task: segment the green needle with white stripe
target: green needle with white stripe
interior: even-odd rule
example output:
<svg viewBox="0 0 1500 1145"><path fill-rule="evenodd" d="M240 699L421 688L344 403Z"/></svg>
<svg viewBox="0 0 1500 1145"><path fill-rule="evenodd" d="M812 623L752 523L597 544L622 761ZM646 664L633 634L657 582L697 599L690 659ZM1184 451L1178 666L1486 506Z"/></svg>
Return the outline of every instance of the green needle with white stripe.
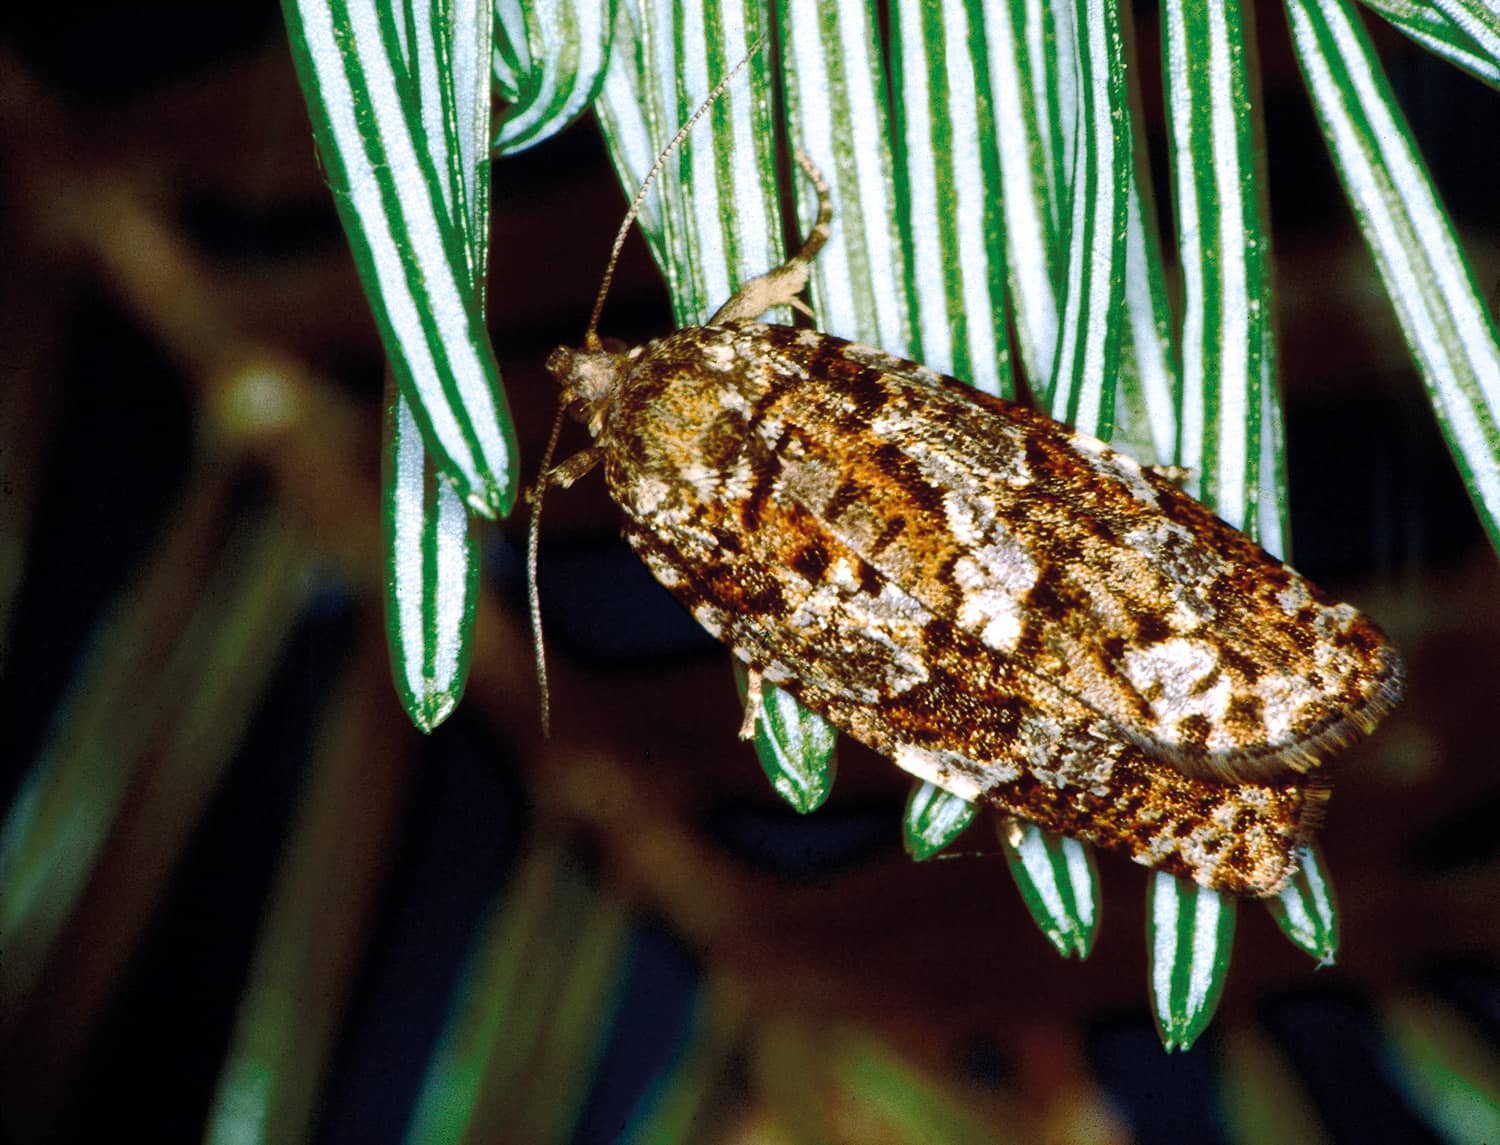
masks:
<svg viewBox="0 0 1500 1145"><path fill-rule="evenodd" d="M573 121L595 98L603 85L615 22L614 0L495 0L496 36L492 65L496 86L508 104L494 141L496 154L512 155L544 141Z"/></svg>
<svg viewBox="0 0 1500 1145"><path fill-rule="evenodd" d="M1318 961L1320 966L1332 965L1338 949L1338 920L1333 888L1324 870L1320 853L1315 846L1308 846L1300 852L1300 869L1291 882L1274 898L1267 901L1267 907L1280 928L1290 941Z"/></svg>
<svg viewBox="0 0 1500 1145"><path fill-rule="evenodd" d="M392 369L426 443L469 509L486 517L504 515L514 502L518 484L517 449L479 299L471 285L475 263L458 200L445 192L454 168L435 165L428 137L432 129L431 77L453 71L458 52L429 66L416 43L408 64L403 38L437 25L433 38L452 45L453 7L443 3L396 7L371 0L284 0L283 8L297 70L309 108L320 153Z"/></svg>
<svg viewBox="0 0 1500 1145"><path fill-rule="evenodd" d="M911 788L903 817L903 845L909 856L916 861L922 861L932 857L948 846L971 824L977 813L977 805L944 790L925 780L916 780Z"/></svg>
<svg viewBox="0 0 1500 1145"><path fill-rule="evenodd" d="M1262 174L1256 153L1255 94L1245 62L1246 25L1238 0L1168 0L1163 9L1163 47L1169 144L1183 280L1182 351L1182 423L1176 461L1192 472L1197 496L1224 519L1258 537L1263 389L1275 385L1269 232L1262 201ZM1261 542L1280 552L1281 529Z"/></svg>
<svg viewBox="0 0 1500 1145"><path fill-rule="evenodd" d="M1032 823L1008 817L997 824L997 832L1008 861L1014 881L1034 922L1063 958L1075 955L1082 961L1090 955L1096 936L1101 914L1101 894L1092 849L1077 840L1047 832Z"/></svg>
<svg viewBox="0 0 1500 1145"><path fill-rule="evenodd" d="M1071 214L1062 321L1045 404L1053 417L1106 441L1111 437L1125 276L1127 223L1133 148L1118 0L1076 0L1073 13L1078 65L1078 124L1069 195Z"/></svg>
<svg viewBox="0 0 1500 1145"><path fill-rule="evenodd" d="M892 147L885 101L885 72L874 15L865 5L822 0L779 0L789 140L812 158L830 188L834 209L830 238L813 265L810 290L819 330L910 358L911 336L904 285L907 281L892 172ZM800 171L794 174L802 217L811 218L814 196Z"/></svg>
<svg viewBox="0 0 1500 1145"><path fill-rule="evenodd" d="M388 386L383 491L385 514L387 640L397 692L410 719L421 730L428 733L452 713L463 693L471 654L471 635L477 602L479 562L465 508L454 489L433 467L408 402Z"/></svg>
<svg viewBox="0 0 1500 1145"><path fill-rule="evenodd" d="M1234 900L1197 885L1160 872L1153 872L1148 883L1147 927L1149 960L1149 987L1153 1015L1163 1046L1168 1052L1189 1049L1210 1022L1226 982L1235 922Z"/></svg>
<svg viewBox="0 0 1500 1145"><path fill-rule="evenodd" d="M431 731L455 709L467 680L480 567L468 512L425 445L412 404L396 385L387 385L383 483L387 640L397 692L409 717L421 731ZM414 93L425 145L444 208L460 244L465 287L482 314L488 247L490 84L492 8L481 0L441 0L407 5L397 31L409 89Z"/></svg>
<svg viewBox="0 0 1500 1145"><path fill-rule="evenodd" d="M983 5L957 0L928 3L900 0L892 6L892 88L896 120L894 173L907 276L904 287L912 332L905 355L995 396L1014 397L1007 329L1005 226L998 132L993 109L995 99L988 70Z"/></svg>
<svg viewBox="0 0 1500 1145"><path fill-rule="evenodd" d="M1446 440L1493 547L1500 548L1500 335L1475 283L1474 276L1359 19L1343 0L1286 0L1293 45L1332 156L1428 392Z"/></svg>
<svg viewBox="0 0 1500 1145"><path fill-rule="evenodd" d="M1495 88L1500 89L1500 9L1488 0L1363 0L1364 4L1423 47Z"/></svg>

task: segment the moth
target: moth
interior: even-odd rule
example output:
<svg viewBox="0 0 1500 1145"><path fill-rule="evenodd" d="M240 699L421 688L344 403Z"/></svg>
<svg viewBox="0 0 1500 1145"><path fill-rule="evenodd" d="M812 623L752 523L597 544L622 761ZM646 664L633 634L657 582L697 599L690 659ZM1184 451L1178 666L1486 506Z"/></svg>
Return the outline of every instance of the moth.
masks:
<svg viewBox="0 0 1500 1145"><path fill-rule="evenodd" d="M810 160L797 156L819 194L819 216L798 255L742 286L707 323L619 353L604 349L592 329L585 349L558 348L548 361L568 413L586 426L593 443L545 473L545 483L566 487L598 466L624 519L624 537L653 573L750 671L745 733L753 732L763 680L783 688L853 738L942 789L1220 891L1257 897L1277 893L1297 871L1297 851L1320 820L1330 791L1324 765L1335 752L1373 729L1402 697L1403 662L1378 626L1283 565L1157 472L1022 405L992 398L915 363L814 331L755 322L772 306L796 303L832 220L828 190Z"/></svg>

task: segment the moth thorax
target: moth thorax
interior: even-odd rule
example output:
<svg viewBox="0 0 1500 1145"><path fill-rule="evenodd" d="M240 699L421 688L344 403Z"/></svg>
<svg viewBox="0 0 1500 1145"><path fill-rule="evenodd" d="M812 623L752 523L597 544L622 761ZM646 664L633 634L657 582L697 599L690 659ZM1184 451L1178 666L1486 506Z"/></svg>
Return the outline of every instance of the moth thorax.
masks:
<svg viewBox="0 0 1500 1145"><path fill-rule="evenodd" d="M618 386L623 367L623 355L601 350L581 350L559 347L547 358L546 367L557 379L563 390L562 397L574 418L587 426L596 437L602 427L604 410Z"/></svg>

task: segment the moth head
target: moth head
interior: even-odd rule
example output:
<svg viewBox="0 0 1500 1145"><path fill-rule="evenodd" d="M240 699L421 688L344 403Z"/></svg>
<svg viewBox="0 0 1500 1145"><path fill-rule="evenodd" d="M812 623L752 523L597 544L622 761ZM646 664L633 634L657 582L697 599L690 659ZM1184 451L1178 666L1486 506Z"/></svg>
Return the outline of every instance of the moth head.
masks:
<svg viewBox="0 0 1500 1145"><path fill-rule="evenodd" d="M562 387L562 400L573 417L586 425L592 436L598 436L602 429L605 410L618 385L622 370L622 355L602 349L577 350L559 346L548 358L546 366Z"/></svg>

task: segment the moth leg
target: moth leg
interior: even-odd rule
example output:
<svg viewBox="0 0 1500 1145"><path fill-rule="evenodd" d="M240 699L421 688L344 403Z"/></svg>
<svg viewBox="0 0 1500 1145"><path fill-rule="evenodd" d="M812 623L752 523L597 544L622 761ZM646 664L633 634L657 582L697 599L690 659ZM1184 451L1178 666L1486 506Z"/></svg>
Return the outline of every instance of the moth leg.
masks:
<svg viewBox="0 0 1500 1145"><path fill-rule="evenodd" d="M775 306L790 305L811 316L811 312L797 297L807 285L813 260L828 238L832 212L830 191L820 172L800 147L795 153L795 159L813 185L818 197L818 216L800 251L780 266L743 284L709 320L707 325L714 326L730 322L754 320Z"/></svg>
<svg viewBox="0 0 1500 1145"><path fill-rule="evenodd" d="M595 468L605 458L605 450L598 446L590 446L579 451L550 469L542 477L540 483L541 488L555 486L565 490Z"/></svg>
<svg viewBox="0 0 1500 1145"><path fill-rule="evenodd" d="M757 721L762 708L763 696L763 682L762 673L756 667L747 667L747 690L744 715L738 736L743 740L754 739Z"/></svg>

